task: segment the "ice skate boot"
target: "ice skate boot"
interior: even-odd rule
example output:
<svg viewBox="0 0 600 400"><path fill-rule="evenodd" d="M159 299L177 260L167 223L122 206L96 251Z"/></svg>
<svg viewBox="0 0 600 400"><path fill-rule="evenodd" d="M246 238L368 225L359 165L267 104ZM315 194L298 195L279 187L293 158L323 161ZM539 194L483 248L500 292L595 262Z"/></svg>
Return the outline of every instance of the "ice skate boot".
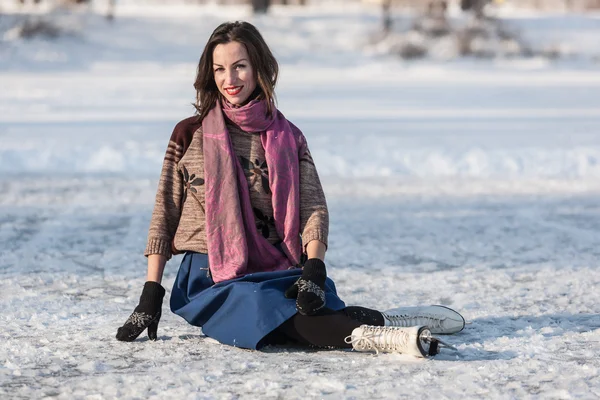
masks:
<svg viewBox="0 0 600 400"><path fill-rule="evenodd" d="M393 309L382 312L385 322L385 326L407 327L414 326L427 326L432 334L451 334L459 332L464 329L465 321L463 317L457 312L447 307L438 305L431 306L409 307L405 307Z"/></svg>
<svg viewBox="0 0 600 400"><path fill-rule="evenodd" d="M433 356L439 353L440 347L446 347L455 350L455 348L432 336L430 331L426 326L400 327L388 327L378 326L362 325L353 330L351 335L345 338L345 342L352 345L354 350L359 351L391 352L411 355L417 357L426 357Z"/></svg>

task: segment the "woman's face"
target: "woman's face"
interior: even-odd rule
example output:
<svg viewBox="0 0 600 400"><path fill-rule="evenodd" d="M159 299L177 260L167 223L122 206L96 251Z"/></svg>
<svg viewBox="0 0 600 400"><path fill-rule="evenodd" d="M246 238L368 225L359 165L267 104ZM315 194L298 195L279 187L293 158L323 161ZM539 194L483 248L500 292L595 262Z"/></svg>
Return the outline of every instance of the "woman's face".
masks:
<svg viewBox="0 0 600 400"><path fill-rule="evenodd" d="M244 45L238 42L233 41L225 44L220 44L215 47L213 53L213 67L214 79L220 93L231 103L238 106L244 104L255 89L257 85L254 70L252 66L246 49Z"/></svg>

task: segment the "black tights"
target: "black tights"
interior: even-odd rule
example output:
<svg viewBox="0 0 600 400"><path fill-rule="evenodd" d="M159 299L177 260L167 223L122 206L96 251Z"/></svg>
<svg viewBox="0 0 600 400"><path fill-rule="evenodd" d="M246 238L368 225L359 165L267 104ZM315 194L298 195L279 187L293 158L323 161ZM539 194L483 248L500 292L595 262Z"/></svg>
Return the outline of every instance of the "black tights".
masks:
<svg viewBox="0 0 600 400"><path fill-rule="evenodd" d="M298 313L281 325L275 332L282 334L296 342L322 347L338 347L347 348L352 347L343 340L351 334L352 330L364 324L381 326L384 325L384 319L381 313L378 311L362 307L353 306L347 307L339 311L334 311L330 309L323 309L317 315L309 316L305 316Z"/></svg>

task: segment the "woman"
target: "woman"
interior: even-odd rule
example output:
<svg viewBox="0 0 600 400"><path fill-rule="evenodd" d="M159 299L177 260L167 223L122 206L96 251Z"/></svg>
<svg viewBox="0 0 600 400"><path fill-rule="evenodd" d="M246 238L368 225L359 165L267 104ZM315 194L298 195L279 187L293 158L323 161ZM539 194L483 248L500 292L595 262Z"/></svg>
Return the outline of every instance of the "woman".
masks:
<svg viewBox="0 0 600 400"><path fill-rule="evenodd" d="M133 341L147 328L150 339L155 340L165 291L160 284L166 262L175 253L185 252L171 295L171 310L222 343L256 350L265 345L290 341L317 346L352 347L359 350L395 350L422 356L436 353L438 343L422 325L431 325L431 332L452 333L463 329L465 321L457 312L441 306L400 309L385 313L361 307L347 307L337 295L333 281L327 277L324 261L328 232L328 211L322 188L304 135L275 108L274 89L278 74L278 64L258 30L246 21L221 24L212 34L200 59L195 83L197 116L178 122L171 137L164 161L149 232L147 250L148 274L139 305L117 334L118 340Z"/></svg>

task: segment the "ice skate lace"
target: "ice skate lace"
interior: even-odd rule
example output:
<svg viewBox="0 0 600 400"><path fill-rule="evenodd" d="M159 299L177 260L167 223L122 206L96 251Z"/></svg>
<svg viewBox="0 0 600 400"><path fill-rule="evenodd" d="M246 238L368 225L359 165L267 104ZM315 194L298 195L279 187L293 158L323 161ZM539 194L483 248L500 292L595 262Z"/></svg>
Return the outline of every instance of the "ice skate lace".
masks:
<svg viewBox="0 0 600 400"><path fill-rule="evenodd" d="M384 314L387 319L392 323L392 326L406 327L417 326L426 326L431 329L442 329L445 318L440 318L436 315L425 313L420 314L412 315L394 315Z"/></svg>
<svg viewBox="0 0 600 400"><path fill-rule="evenodd" d="M396 327L372 326L363 326L360 330L361 335L351 335L345 338L345 342L352 345L356 350L375 350L377 355L380 350L386 352L393 352L406 353L409 346L410 337L408 333Z"/></svg>

